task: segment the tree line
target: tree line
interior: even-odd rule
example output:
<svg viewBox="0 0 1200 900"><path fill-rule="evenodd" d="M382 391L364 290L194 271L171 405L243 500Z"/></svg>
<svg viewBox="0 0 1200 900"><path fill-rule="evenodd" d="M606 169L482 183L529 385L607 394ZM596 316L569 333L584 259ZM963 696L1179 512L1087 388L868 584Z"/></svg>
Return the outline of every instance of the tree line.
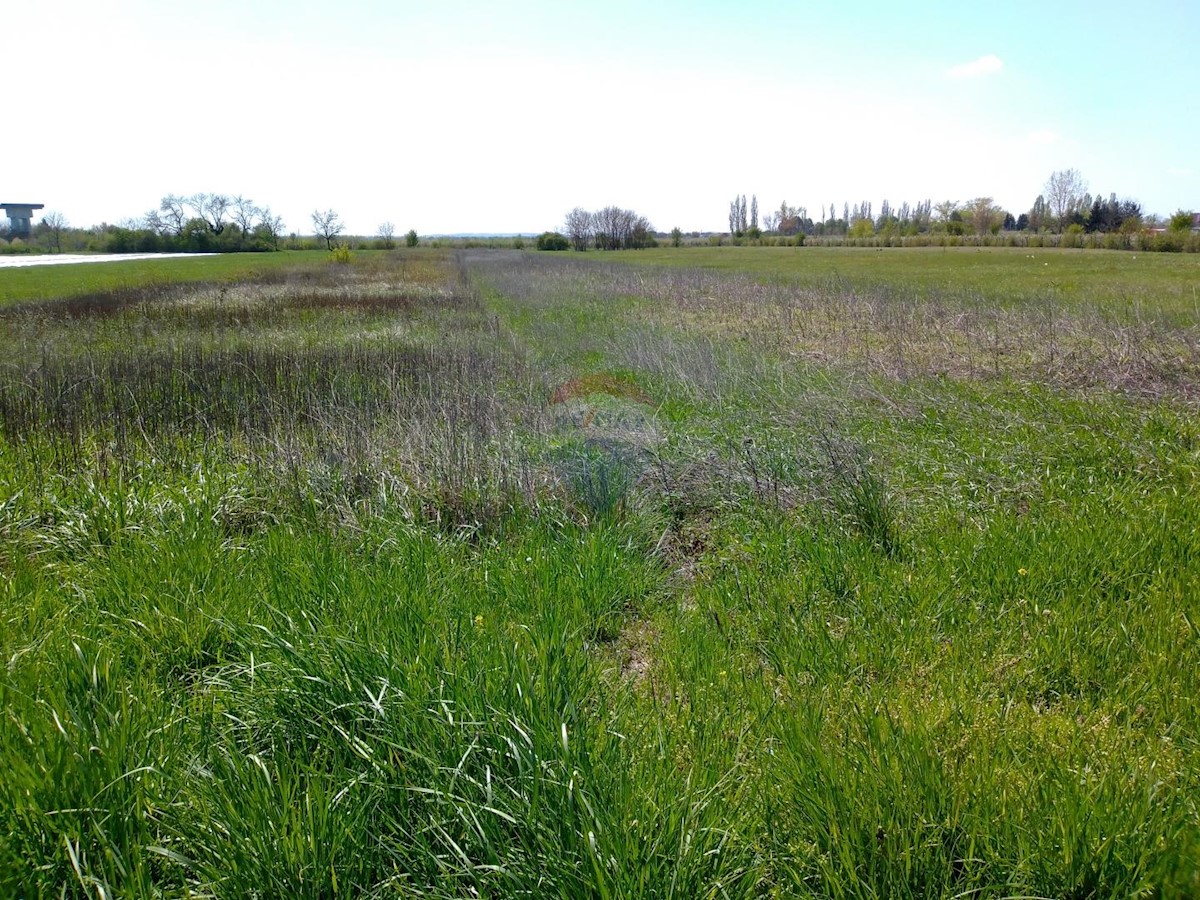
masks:
<svg viewBox="0 0 1200 900"><path fill-rule="evenodd" d="M614 206L609 206L597 211L589 211L581 207L574 208L566 216L564 224L565 236L574 250L583 251L593 247L600 250L639 249L656 245L653 228L647 218L633 211Z"/></svg>
<svg viewBox="0 0 1200 900"><path fill-rule="evenodd" d="M250 198L240 195L232 196L219 193L202 192L189 195L166 194L161 200L157 209L151 209L141 218L139 230L153 236L161 246L193 252L218 252L268 250L278 250L284 224L281 218L273 213L270 206L259 206Z"/></svg>
<svg viewBox="0 0 1200 900"><path fill-rule="evenodd" d="M31 252L37 250L63 253L64 245L71 251L120 253L141 252L243 252L279 250L284 239L284 221L267 206L260 206L245 196L202 192L189 195L166 194L158 205L141 216L113 225L105 223L89 228L73 228L62 213L50 210L34 227L28 238L19 238L6 245L0 241L0 249L9 252ZM312 212L313 234L326 249L334 250L346 227L335 210ZM379 226L374 246L384 249L395 248L395 228L390 221ZM293 233L287 237L288 247L295 248L314 246L312 241ZM402 236L406 247L416 247L420 238L414 229Z"/></svg>
<svg viewBox="0 0 1200 900"><path fill-rule="evenodd" d="M104 223L90 228L72 228L60 212L48 212L34 228L31 237L38 247L62 253L65 243L70 250L113 253L196 252L238 252L279 250L285 227L281 217L272 212L270 206L259 206L245 196L202 192L189 195L166 194L158 205L139 217L124 220L117 224Z"/></svg>
<svg viewBox="0 0 1200 900"><path fill-rule="evenodd" d="M935 204L929 199L912 204L906 202L894 207L885 198L876 214L872 201L822 205L818 216L810 216L807 207L792 207L785 200L778 209L760 218L757 196L735 195L728 210L729 234L736 239L756 239L764 235L862 238L915 236L920 234L985 235L1008 231L1092 233L1132 233L1165 224L1143 212L1140 202L1111 193L1107 196L1089 194L1087 183L1075 168L1053 172L1028 210L1017 215L997 205L992 197L982 196L963 201L946 200ZM1181 211L1171 218L1169 226L1177 230L1192 228L1192 214Z"/></svg>

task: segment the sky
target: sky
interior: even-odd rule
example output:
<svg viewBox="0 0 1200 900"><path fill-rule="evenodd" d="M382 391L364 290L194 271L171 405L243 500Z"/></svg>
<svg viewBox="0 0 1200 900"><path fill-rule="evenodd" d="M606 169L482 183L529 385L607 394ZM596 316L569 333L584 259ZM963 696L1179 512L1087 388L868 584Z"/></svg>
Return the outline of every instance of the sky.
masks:
<svg viewBox="0 0 1200 900"><path fill-rule="evenodd" d="M168 193L218 192L249 197L283 217L286 232L312 233L311 211L335 209L351 234L374 234L383 222L422 233L534 233L559 228L569 208L614 205L635 209L661 230L725 231L731 198L755 194L764 213L786 202L818 218L824 205L957 200L988 196L1015 214L1028 210L1052 171L1078 168L1093 193L1137 198L1148 213L1200 208L1200 111L1195 88L1200 2L857 2L645 2L341 0L339 4L301 0L57 0L0 4L0 29L10 70L0 106L0 200L40 202L80 226L139 217Z"/></svg>

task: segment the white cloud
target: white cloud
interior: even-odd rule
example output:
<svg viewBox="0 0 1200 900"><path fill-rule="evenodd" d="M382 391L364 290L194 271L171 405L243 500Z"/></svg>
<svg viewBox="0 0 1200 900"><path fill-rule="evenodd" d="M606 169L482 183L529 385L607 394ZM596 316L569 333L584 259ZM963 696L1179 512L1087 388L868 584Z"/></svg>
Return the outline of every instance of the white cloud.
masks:
<svg viewBox="0 0 1200 900"><path fill-rule="evenodd" d="M1170 176L1181 177L1191 177L1194 173L1193 169L1186 167L1168 167L1167 172Z"/></svg>
<svg viewBox="0 0 1200 900"><path fill-rule="evenodd" d="M959 79L975 78L1000 72L1004 66L1003 61L995 55L989 54L980 57L970 62L954 66L947 70L947 75L952 78Z"/></svg>

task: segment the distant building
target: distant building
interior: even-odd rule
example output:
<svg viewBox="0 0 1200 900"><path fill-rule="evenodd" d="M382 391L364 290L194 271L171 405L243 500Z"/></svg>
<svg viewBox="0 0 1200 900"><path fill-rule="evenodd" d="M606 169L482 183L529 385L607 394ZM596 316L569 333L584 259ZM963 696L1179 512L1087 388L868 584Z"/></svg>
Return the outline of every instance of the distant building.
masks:
<svg viewBox="0 0 1200 900"><path fill-rule="evenodd" d="M31 233L34 210L44 209L44 204L24 203L16 203L0 202L0 207L9 220L9 232L16 237L26 237Z"/></svg>

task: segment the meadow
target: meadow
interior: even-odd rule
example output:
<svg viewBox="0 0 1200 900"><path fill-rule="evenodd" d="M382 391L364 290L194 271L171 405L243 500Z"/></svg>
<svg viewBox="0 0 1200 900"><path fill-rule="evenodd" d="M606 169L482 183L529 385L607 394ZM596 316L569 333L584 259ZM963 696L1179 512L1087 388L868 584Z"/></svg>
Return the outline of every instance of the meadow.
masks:
<svg viewBox="0 0 1200 900"><path fill-rule="evenodd" d="M96 265L34 266L0 271L0 307L19 302L126 290L155 285L248 279L273 269L293 267L300 261L321 259L327 254L309 251L305 252L224 254L199 257L152 259L108 262Z"/></svg>
<svg viewBox="0 0 1200 900"><path fill-rule="evenodd" d="M1142 302L1150 312L1176 308L1195 315L1200 311L1200 260L1187 254L1120 252L1097 250L1017 249L991 247L963 248L687 247L618 252L617 258L647 264L746 273L808 284L849 283L853 285L878 285L952 294L973 294L999 304L1049 298L1063 304L1091 300L1117 306Z"/></svg>
<svg viewBox="0 0 1200 900"><path fill-rule="evenodd" d="M347 265L314 253L185 260L184 275L41 270L0 271L0 658L0 895L30 897L1188 897L1200 894L1200 320L1194 302L1200 271L1189 256L1071 251L725 248L585 254L423 249L356 253Z"/></svg>

